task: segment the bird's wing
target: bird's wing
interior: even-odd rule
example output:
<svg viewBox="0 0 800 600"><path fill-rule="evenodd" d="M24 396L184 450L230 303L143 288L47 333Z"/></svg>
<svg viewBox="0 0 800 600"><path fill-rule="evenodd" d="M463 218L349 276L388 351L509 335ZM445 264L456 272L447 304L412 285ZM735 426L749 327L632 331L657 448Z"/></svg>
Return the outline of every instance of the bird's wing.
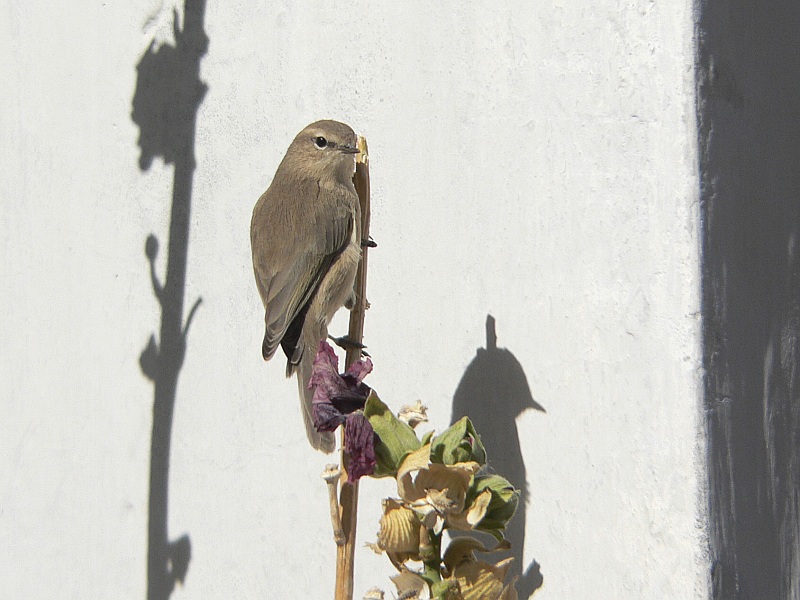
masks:
<svg viewBox="0 0 800 600"><path fill-rule="evenodd" d="M257 276L261 281L265 310L265 336L261 351L265 359L271 357L298 315L306 311L319 285L333 262L348 245L353 229L353 212L346 190L321 190L314 181L293 188L292 194L295 199L302 198L305 210L291 211L299 221L288 226L278 218L272 219L275 210L267 210L267 230L264 235L269 235L270 228L284 226L284 240L292 240L281 248L271 248L274 264L256 266ZM268 190L267 194L275 193L275 206L285 217L287 213L280 210L280 205L285 199L278 196L281 190ZM270 239L261 239L261 243L270 244ZM293 328L303 328L300 321Z"/></svg>

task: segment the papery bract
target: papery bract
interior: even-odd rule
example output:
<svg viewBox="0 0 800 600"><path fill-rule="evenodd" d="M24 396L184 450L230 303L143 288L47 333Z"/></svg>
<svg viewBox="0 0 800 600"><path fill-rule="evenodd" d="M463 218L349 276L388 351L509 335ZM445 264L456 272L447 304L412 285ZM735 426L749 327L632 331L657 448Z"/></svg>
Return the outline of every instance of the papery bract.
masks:
<svg viewBox="0 0 800 600"><path fill-rule="evenodd" d="M504 581L513 560L513 557L501 561L495 565L486 562L471 560L465 561L455 567L451 577L458 582L463 600L517 600L517 595L513 581L506 586Z"/></svg>
<svg viewBox="0 0 800 600"><path fill-rule="evenodd" d="M408 455L400 466L397 476L398 492L403 501L413 508L428 529L432 529L438 534L449 519L456 516L461 521L468 519L467 515L461 515L465 510L469 512L470 506L465 506L466 497L472 481L481 466L475 461L447 465L430 462L430 445L426 445ZM470 516L475 519L475 515Z"/></svg>
<svg viewBox="0 0 800 600"><path fill-rule="evenodd" d="M380 549L387 552L406 555L402 558L414 557L418 556L420 543L420 522L412 511L396 500L388 498L383 501L383 514L381 518L377 540L377 544Z"/></svg>

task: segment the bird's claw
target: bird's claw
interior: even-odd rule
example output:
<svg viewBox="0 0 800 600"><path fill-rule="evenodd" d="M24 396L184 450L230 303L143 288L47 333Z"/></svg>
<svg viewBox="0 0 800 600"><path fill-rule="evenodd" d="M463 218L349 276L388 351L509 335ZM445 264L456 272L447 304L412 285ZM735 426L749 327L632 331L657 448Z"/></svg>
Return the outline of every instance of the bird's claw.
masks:
<svg viewBox="0 0 800 600"><path fill-rule="evenodd" d="M361 242L361 246L364 247L373 248L377 247L377 243L370 237L367 239L362 239Z"/></svg>

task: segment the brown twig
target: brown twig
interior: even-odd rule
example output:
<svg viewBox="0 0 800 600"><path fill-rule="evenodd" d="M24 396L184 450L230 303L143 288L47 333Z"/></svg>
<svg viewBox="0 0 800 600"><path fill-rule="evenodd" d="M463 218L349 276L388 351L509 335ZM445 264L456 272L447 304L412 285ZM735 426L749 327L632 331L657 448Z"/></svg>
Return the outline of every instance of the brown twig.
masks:
<svg viewBox="0 0 800 600"><path fill-rule="evenodd" d="M343 448L341 460L343 474L340 496L341 522L345 537L345 543L337 546L335 600L353 600L354 555L357 521L358 492L358 482L349 482L346 469L347 459ZM366 296L366 279L368 246L362 243L362 255L356 278L356 301L350 316L348 339L355 343L346 352L346 368L359 359L362 352L357 345L363 341L364 318L367 305ZM369 240L370 201L369 164L367 144L363 137L359 137L358 144L361 151L356 167L354 182L361 206L362 240ZM342 427L342 447L344 448L344 432Z"/></svg>

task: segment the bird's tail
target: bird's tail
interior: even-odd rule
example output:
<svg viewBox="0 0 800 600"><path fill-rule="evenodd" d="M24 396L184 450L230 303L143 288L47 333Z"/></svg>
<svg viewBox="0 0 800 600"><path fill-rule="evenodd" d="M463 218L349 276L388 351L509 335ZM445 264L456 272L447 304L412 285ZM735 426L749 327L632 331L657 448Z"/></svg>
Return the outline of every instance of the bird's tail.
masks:
<svg viewBox="0 0 800 600"><path fill-rule="evenodd" d="M333 432L318 432L314 427L312 415L312 405L313 391L308 386L311 376L314 358L314 354L306 348L300 361L293 370L297 376L298 390L305 427L309 441L314 448L326 453L330 453L334 450L336 445Z"/></svg>

